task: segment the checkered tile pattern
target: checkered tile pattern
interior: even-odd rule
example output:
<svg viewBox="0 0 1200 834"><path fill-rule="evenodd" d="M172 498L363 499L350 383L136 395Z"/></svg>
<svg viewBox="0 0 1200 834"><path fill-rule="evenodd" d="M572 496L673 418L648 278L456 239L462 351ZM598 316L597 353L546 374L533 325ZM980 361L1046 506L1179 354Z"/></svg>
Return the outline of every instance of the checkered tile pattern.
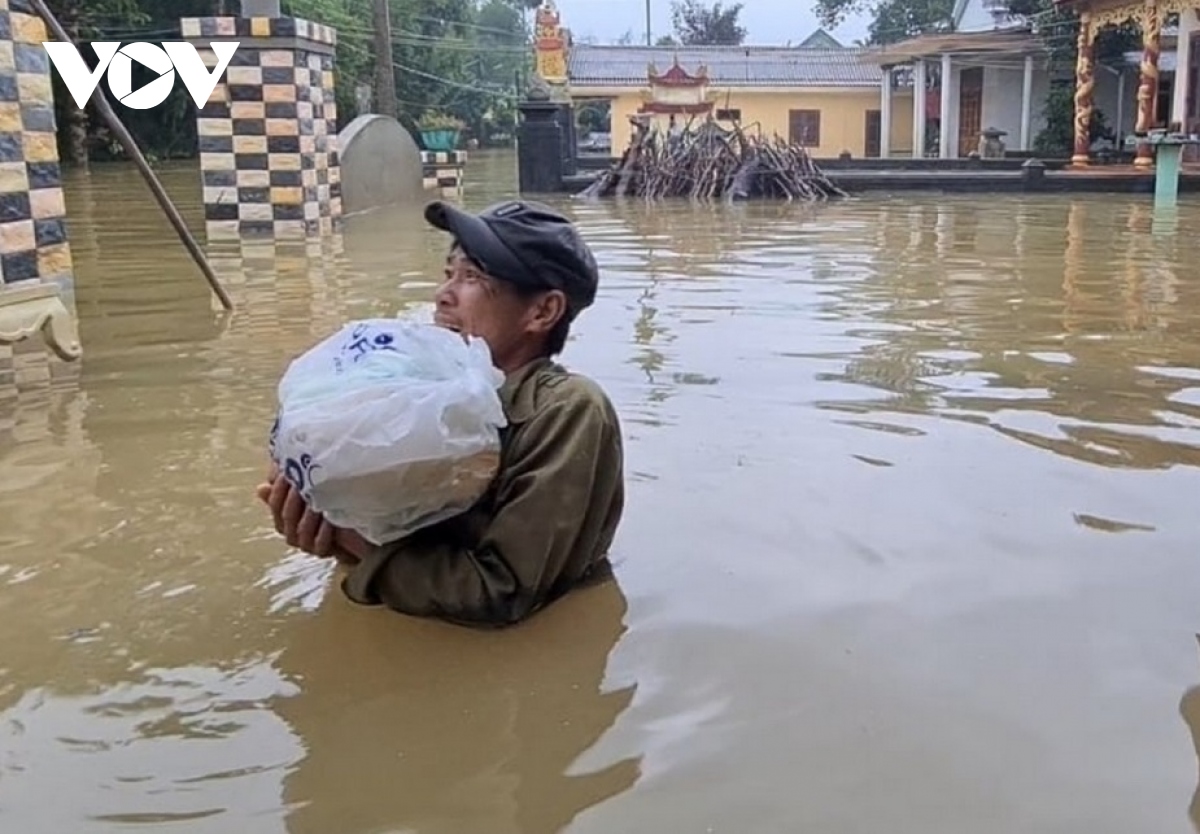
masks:
<svg viewBox="0 0 1200 834"><path fill-rule="evenodd" d="M41 43L49 38L41 19L10 7L8 0L0 0L0 275L5 285L27 280L56 280L69 289L72 273L71 255L67 241L66 210L56 141L54 104L49 58Z"/></svg>
<svg viewBox="0 0 1200 834"><path fill-rule="evenodd" d="M41 43L49 39L44 24L21 0L0 0L0 294L7 287L35 281L58 282L69 310L72 306L73 264L67 237L65 200L57 150L54 103L49 59ZM78 376L78 363L64 363L49 352L41 338L37 337L0 347L0 403L13 402L17 392L44 389L46 385Z"/></svg>
<svg viewBox="0 0 1200 834"><path fill-rule="evenodd" d="M340 227L342 216L340 165L338 155L333 45L337 35L331 28L292 18L203 18L183 20L184 35L200 32L196 44L211 67L216 59L207 48L209 40L227 37L243 39L224 77L199 115L198 133L207 232L210 238L253 236L296 238L326 235Z"/></svg>
<svg viewBox="0 0 1200 834"><path fill-rule="evenodd" d="M235 38L241 39L270 38L293 39L331 46L337 46L337 31L331 27L301 19L286 17L273 18L261 17L212 17L208 18L186 18L181 21L181 30L184 39L212 39Z"/></svg>
<svg viewBox="0 0 1200 834"><path fill-rule="evenodd" d="M444 196L456 196L463 192L463 174L468 156L465 151L421 151L423 170L423 185L426 190L437 189Z"/></svg>

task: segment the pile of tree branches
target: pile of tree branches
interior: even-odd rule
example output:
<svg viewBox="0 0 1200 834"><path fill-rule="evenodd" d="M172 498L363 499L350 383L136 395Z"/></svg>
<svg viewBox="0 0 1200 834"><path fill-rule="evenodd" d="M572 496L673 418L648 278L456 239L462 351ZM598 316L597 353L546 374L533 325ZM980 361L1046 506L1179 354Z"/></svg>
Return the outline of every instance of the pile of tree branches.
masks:
<svg viewBox="0 0 1200 834"><path fill-rule="evenodd" d="M604 172L580 194L584 197L637 196L649 199L680 197L702 200L784 199L790 201L814 201L847 196L816 165L803 147L776 137L768 138L748 133L739 126L728 131L710 119L694 130L690 125L676 134L665 134L641 125L619 162Z"/></svg>

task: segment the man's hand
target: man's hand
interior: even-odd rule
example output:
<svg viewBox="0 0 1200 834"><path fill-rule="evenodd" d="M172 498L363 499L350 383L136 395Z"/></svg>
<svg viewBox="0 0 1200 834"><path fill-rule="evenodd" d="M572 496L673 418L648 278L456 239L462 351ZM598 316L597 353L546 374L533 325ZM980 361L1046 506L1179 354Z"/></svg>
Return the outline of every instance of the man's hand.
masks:
<svg viewBox="0 0 1200 834"><path fill-rule="evenodd" d="M269 483L258 486L257 494L267 505L271 512L276 530L290 546L320 557L333 556L336 528L330 524L320 515L309 508L298 491L294 490L286 478L278 476L274 477Z"/></svg>
<svg viewBox="0 0 1200 834"><path fill-rule="evenodd" d="M333 556L343 564L354 565L371 550L371 544L354 531L336 527L308 507L301 496L279 472L278 467L273 463L268 473L267 481L256 488L257 497L266 504L271 511L276 531L283 536L289 545L322 558Z"/></svg>

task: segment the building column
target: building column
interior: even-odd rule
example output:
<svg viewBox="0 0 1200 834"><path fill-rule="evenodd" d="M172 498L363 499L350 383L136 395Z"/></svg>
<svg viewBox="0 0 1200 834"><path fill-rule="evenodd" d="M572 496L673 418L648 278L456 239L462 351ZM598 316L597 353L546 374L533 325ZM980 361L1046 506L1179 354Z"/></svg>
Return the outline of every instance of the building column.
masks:
<svg viewBox="0 0 1200 834"><path fill-rule="evenodd" d="M1195 91L1189 88L1192 44L1192 34L1200 28L1200 17L1194 9L1185 9L1179 13L1179 19L1176 52L1176 69L1170 121L1179 124L1183 130L1187 131L1187 103Z"/></svg>
<svg viewBox="0 0 1200 834"><path fill-rule="evenodd" d="M892 92L893 74L891 65L884 65L882 69L880 110L880 158L885 159L890 157L891 149L890 144L892 120Z"/></svg>
<svg viewBox="0 0 1200 834"><path fill-rule="evenodd" d="M547 194L562 192L564 174L561 147L561 126L558 120L558 105L545 99L524 100L519 106L522 121L517 131L519 192L523 194Z"/></svg>
<svg viewBox="0 0 1200 834"><path fill-rule="evenodd" d="M24 6L0 2L0 401L21 390L41 387L76 372L77 365L57 361L79 359L80 347L74 317L74 271L67 233L66 210L56 138L56 124L50 62L42 43L50 39L43 21Z"/></svg>
<svg viewBox="0 0 1200 834"><path fill-rule="evenodd" d="M1077 44L1076 85L1074 100L1074 145L1071 165L1084 168L1089 162L1090 138L1090 128L1093 106L1093 94L1095 82L1093 53L1094 47L1094 35L1089 13L1081 12Z"/></svg>
<svg viewBox="0 0 1200 834"><path fill-rule="evenodd" d="M917 59L914 63L912 72L913 84L913 146L912 155L914 159L923 159L926 137L926 120L925 116L926 104L926 65L924 59Z"/></svg>
<svg viewBox="0 0 1200 834"><path fill-rule="evenodd" d="M1024 56L1023 76L1020 146L1023 151L1031 151L1032 103L1032 93L1034 62L1033 56Z"/></svg>
<svg viewBox="0 0 1200 834"><path fill-rule="evenodd" d="M1142 43L1143 47L1137 96L1138 106L1135 133L1144 135L1153 127L1157 119L1156 109L1159 80L1159 70L1158 65L1164 16L1156 4L1148 3L1141 14ZM1149 143L1139 143L1134 164L1139 167L1149 167L1154 165L1154 149ZM1183 69L1186 75L1186 64Z"/></svg>
<svg viewBox="0 0 1200 834"><path fill-rule="evenodd" d="M303 238L328 235L340 228L342 215L340 168L337 145L337 116L334 81L335 29L317 23L285 16L190 18L182 20L182 34L212 66L216 59L207 47L211 40L240 40L223 82L217 85L206 107L198 112L198 132L206 227L210 237L267 236L283 238Z"/></svg>
<svg viewBox="0 0 1200 834"><path fill-rule="evenodd" d="M943 159L951 158L953 149L952 138L951 111L952 67L951 55L945 53L941 58L940 122L939 133L939 156Z"/></svg>

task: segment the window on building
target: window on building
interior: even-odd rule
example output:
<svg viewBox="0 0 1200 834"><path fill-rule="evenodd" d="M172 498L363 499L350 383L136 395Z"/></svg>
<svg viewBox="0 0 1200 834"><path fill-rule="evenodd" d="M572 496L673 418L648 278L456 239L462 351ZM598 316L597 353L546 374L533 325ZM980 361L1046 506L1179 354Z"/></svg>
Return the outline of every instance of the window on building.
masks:
<svg viewBox="0 0 1200 834"><path fill-rule="evenodd" d="M720 121L741 122L741 111L737 108L733 108L731 109L716 109L716 119Z"/></svg>
<svg viewBox="0 0 1200 834"><path fill-rule="evenodd" d="M821 144L821 110L789 110L789 135L790 141L808 148L815 148Z"/></svg>

